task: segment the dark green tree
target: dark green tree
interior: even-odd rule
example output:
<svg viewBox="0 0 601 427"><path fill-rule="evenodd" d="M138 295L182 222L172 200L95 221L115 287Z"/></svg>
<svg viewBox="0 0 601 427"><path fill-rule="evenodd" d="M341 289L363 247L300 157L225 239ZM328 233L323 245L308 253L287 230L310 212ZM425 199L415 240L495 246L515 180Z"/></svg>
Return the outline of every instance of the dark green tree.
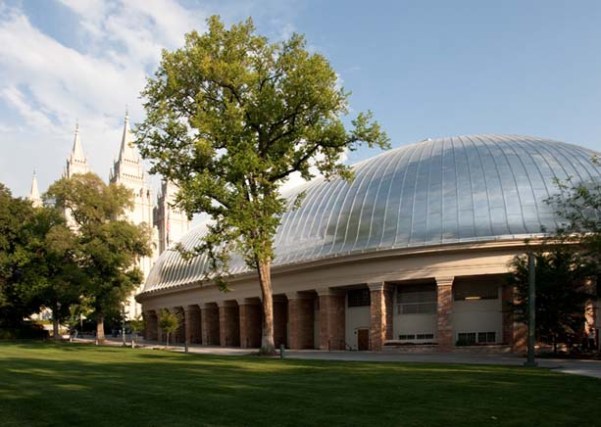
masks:
<svg viewBox="0 0 601 427"><path fill-rule="evenodd" d="M188 33L184 47L173 52L163 52L162 61L154 77L149 79L142 94L147 117L137 128L138 144L144 157L153 160L153 170L180 185L178 203L189 213L206 212L212 220L203 244L195 251L207 255L212 266L210 279L224 287L229 255L233 250L240 253L250 268L257 271L262 297L263 320L262 352L274 352L271 264L274 257L273 238L287 205L279 190L292 174L298 173L305 179L311 179L315 169L329 177L335 174L351 179L350 169L341 163L341 157L347 150L354 151L362 142L370 146L388 147L388 138L369 114L359 113L351 122L351 130L346 129L342 119L348 112L348 92L339 86L336 74L324 56L307 51L305 39L296 33L283 42L270 43L267 38L256 34L252 20L228 28L215 16L208 19L208 31L204 34Z"/></svg>
<svg viewBox="0 0 601 427"><path fill-rule="evenodd" d="M160 310L159 326L166 335L166 347L170 346L169 345L169 341L170 335L176 332L179 326L181 320L177 314L173 313L165 309Z"/></svg>
<svg viewBox="0 0 601 427"><path fill-rule="evenodd" d="M601 266L601 181L577 181L571 177L564 181L557 181L558 192L546 201L554 210L560 221L559 227L553 231L551 239L557 239L566 243L577 244L580 250L580 254L588 259L588 261L597 265ZM593 161L599 168L599 160L594 157Z"/></svg>
<svg viewBox="0 0 601 427"><path fill-rule="evenodd" d="M27 248L28 238L26 229L35 214L30 202L19 198L13 198L9 189L0 183L0 326L12 328L21 325L24 318L28 316L34 311L24 292L23 274L25 265L29 262L29 254Z"/></svg>
<svg viewBox="0 0 601 427"><path fill-rule="evenodd" d="M142 274L135 264L139 257L150 255L148 226L143 225L135 226L122 218L125 208L131 206L133 194L123 186L115 184L106 185L98 176L90 173L83 175L76 175L69 179L63 178L51 185L46 196L55 201L57 207L69 212L76 224L77 242L80 254L79 265L86 278L82 296L87 297L93 309L97 325L97 339L104 340L104 316L111 311L119 311L120 305L142 280Z"/></svg>
<svg viewBox="0 0 601 427"><path fill-rule="evenodd" d="M596 269L582 257L574 246L560 244L551 246L539 248L534 252L536 264L535 272L536 276L536 324L535 332L537 340L552 345L555 353L559 343L577 343L582 337L585 321L585 305L592 297L592 286L591 280L596 275ZM513 306L514 313L519 321L528 324L528 263L527 256L519 256L514 258L511 266L513 273L509 282L516 287L518 300Z"/></svg>
<svg viewBox="0 0 601 427"><path fill-rule="evenodd" d="M54 208L50 207L36 208L33 217L25 226L27 241L25 248L27 252L27 260L22 267L22 294L34 311L38 311L42 308L51 308L53 316L53 335L55 339L59 338L59 324L70 316L70 309L73 304L78 304L86 279L78 264L78 248L75 234L68 228L63 213Z"/></svg>

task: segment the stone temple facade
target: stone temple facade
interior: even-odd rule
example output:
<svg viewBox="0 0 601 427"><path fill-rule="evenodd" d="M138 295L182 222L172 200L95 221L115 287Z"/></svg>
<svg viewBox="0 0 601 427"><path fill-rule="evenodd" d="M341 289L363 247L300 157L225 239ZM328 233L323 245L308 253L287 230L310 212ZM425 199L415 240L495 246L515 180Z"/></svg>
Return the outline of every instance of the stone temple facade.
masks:
<svg viewBox="0 0 601 427"><path fill-rule="evenodd" d="M133 143L134 138L130 129L129 118L126 113L118 154L109 173L109 182L122 185L131 190L134 202L133 208L127 210L124 215L126 219L134 224L145 224L151 231L153 255L139 259L138 265L146 279L154 263L161 253L167 249L190 229L190 222L185 213L171 206L175 199L177 188L173 183L163 182L158 197L154 195L143 163ZM91 172L87 158L84 152L79 126L76 126L72 149L68 156L63 176L69 178L76 174L83 174ZM135 294L142 290L142 285L128 299L125 305L125 313L128 318L134 318L141 314L141 307L134 298ZM36 176L34 172L29 198L36 207L42 204ZM69 224L74 227L73 220L69 212L65 212Z"/></svg>

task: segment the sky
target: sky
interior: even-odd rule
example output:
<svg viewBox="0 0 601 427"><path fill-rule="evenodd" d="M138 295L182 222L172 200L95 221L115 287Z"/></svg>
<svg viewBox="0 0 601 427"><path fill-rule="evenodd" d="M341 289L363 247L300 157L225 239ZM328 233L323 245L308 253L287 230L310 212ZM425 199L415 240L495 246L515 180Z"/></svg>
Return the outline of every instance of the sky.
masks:
<svg viewBox="0 0 601 427"><path fill-rule="evenodd" d="M371 110L395 148L428 138L485 133L533 135L573 143L601 152L601 0L452 0L244 0L0 0L0 182L8 186L15 196L27 196L35 169L41 192L61 176L72 145L75 126L79 122L82 143L91 168L106 180L118 150L126 108L133 123L145 118L139 94L159 63L162 49L173 50L182 46L185 32L206 30L206 18L218 13L228 26L252 16L259 33L280 42L295 32L305 34L310 50L326 55L345 89L350 91L350 117L361 111ZM361 149L346 156L351 164L377 154L375 150Z"/></svg>

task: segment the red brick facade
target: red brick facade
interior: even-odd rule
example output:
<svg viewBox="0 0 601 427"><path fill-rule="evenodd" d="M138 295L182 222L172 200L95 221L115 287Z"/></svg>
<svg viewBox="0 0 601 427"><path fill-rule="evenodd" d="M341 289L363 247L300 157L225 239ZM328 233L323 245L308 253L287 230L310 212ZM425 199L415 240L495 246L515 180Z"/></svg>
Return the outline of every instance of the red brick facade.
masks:
<svg viewBox="0 0 601 427"><path fill-rule="evenodd" d="M388 317L386 308L385 285L384 283L373 283L368 284L370 291L370 336L369 349L372 351L382 351L386 339L387 329L387 321Z"/></svg>
<svg viewBox="0 0 601 427"><path fill-rule="evenodd" d="M314 348L314 297L309 294L293 293L288 295L289 343L290 349L310 349Z"/></svg>
<svg viewBox="0 0 601 427"><path fill-rule="evenodd" d="M345 337L345 294L335 292L328 289L319 292L319 325L320 329L319 334L320 340L319 345L319 349L324 350L343 350L346 348Z"/></svg>
<svg viewBox="0 0 601 427"><path fill-rule="evenodd" d="M239 305L240 339L240 344L241 348L255 348L261 346L262 326L262 311L260 303L254 301L242 300Z"/></svg>
<svg viewBox="0 0 601 427"><path fill-rule="evenodd" d="M453 322L452 324L453 306L452 285L454 278L452 277L436 277L437 291L437 335L438 349L441 351L451 351L454 345L453 338Z"/></svg>

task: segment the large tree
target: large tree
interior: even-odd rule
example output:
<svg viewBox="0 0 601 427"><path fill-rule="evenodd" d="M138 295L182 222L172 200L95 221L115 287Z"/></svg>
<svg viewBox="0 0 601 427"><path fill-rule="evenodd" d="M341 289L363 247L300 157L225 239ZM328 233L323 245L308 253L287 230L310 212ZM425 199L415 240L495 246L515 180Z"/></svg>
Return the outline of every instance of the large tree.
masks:
<svg viewBox="0 0 601 427"><path fill-rule="evenodd" d="M75 234L68 228L63 213L52 207L34 208L34 214L25 226L27 241L25 248L27 253L27 260L22 265L22 293L35 313L44 307L52 309L53 321L53 335L55 339L59 338L59 324L70 316L71 305L78 304L86 277L80 269L78 262L79 256L78 247Z"/></svg>
<svg viewBox="0 0 601 427"><path fill-rule="evenodd" d="M25 287L23 283L24 266L29 262L29 255L27 249L28 238L26 228L35 214L30 202L19 198L14 198L8 188L0 183L0 326L13 327L20 325L25 317L29 316L33 311L23 292Z"/></svg>
<svg viewBox="0 0 601 427"><path fill-rule="evenodd" d="M211 261L213 280L223 285L219 279L227 269L227 258L232 249L241 254L249 267L257 271L261 290L263 314L262 352L274 352L271 265L274 256L273 238L287 203L278 190L295 172L307 180L313 177L312 166L327 177L337 174L350 179L350 169L341 163L341 157L346 150L354 150L362 143L386 148L389 140L369 114L359 113L351 122L351 129L347 130L342 119L348 112L348 94L340 85L336 74L322 54L308 52L303 36L295 34L283 42L270 43L267 38L257 34L251 19L228 28L215 16L208 19L208 31L203 34L192 32L186 35L185 47L173 52L163 51L161 64L142 92L147 118L137 128L138 144L144 157L153 160L153 170L178 183L180 187L178 202L188 213L205 212L212 219L203 243L195 252L206 254Z"/></svg>
<svg viewBox="0 0 601 427"><path fill-rule="evenodd" d="M45 197L55 200L57 207L69 211L76 224L77 239L80 255L79 264L86 278L82 296L87 297L93 309L97 324L97 338L104 341L104 317L111 310L119 310L119 306L144 278L135 263L139 258L150 254L148 225L134 225L123 219L125 209L131 206L133 195L131 191L118 184L106 184L96 175L89 173L84 175L75 175L71 178L63 178L51 185Z"/></svg>
<svg viewBox="0 0 601 427"><path fill-rule="evenodd" d="M582 338L585 324L585 304L591 299L593 285L591 281L596 273L596 269L582 256L576 246L555 242L553 245L538 247L534 252L535 259L536 293L535 297L536 307L535 311L536 315L535 332L537 340L553 345L554 352L557 352L557 344L578 342ZM511 265L513 273L510 277L510 283L516 287L518 299L513 305L513 309L518 321L528 323L529 280L528 256L516 256L513 260Z"/></svg>

